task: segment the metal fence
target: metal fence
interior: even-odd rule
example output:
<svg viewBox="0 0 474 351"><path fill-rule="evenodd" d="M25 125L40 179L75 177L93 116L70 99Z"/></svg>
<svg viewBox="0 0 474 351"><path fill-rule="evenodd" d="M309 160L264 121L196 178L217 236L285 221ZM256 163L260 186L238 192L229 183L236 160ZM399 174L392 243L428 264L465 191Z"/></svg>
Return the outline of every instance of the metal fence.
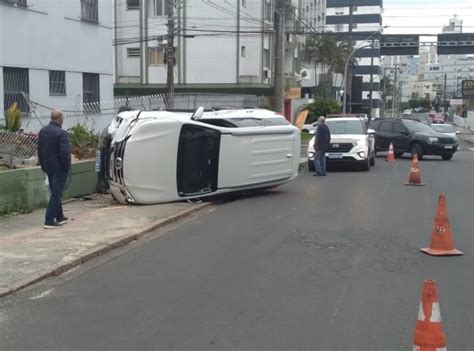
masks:
<svg viewBox="0 0 474 351"><path fill-rule="evenodd" d="M37 134L32 133L16 132L5 130L0 130L0 157L8 166L12 167L26 159L28 159L36 155L38 140Z"/></svg>
<svg viewBox="0 0 474 351"><path fill-rule="evenodd" d="M22 121L22 128L27 131L37 132L45 125L49 123L51 110L55 108L61 109L65 115L65 123L63 127L67 129L79 124L83 125L98 132L107 126L114 117L121 106L128 106L134 109L145 110L154 110L165 109L170 105L165 94L159 94L143 96L120 96L116 97L111 101L106 101L82 103L81 101L73 105L69 105L49 106L45 103L38 102L33 100L25 94L28 101L30 108L28 115ZM173 109L195 109L200 106L209 109L213 107L235 107L242 108L246 107L250 108L261 107L264 105L264 98L254 95L198 93L179 93L173 96Z"/></svg>

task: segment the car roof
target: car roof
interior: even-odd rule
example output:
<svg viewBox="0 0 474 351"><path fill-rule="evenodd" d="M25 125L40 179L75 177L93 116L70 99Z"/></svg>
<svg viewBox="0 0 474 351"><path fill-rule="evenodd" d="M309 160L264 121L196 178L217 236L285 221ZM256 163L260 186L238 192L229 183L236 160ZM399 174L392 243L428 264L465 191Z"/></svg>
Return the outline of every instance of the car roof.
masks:
<svg viewBox="0 0 474 351"><path fill-rule="evenodd" d="M362 121L362 117L336 117L334 118L328 118L327 117L326 122L331 121Z"/></svg>

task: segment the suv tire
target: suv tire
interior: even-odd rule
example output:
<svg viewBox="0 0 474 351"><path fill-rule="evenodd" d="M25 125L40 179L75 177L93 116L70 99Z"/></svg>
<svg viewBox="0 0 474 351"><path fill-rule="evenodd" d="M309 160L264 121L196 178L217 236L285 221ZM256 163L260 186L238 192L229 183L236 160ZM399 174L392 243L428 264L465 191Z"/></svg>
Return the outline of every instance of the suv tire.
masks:
<svg viewBox="0 0 474 351"><path fill-rule="evenodd" d="M411 147L411 151L412 157L416 154L418 155L418 159L421 160L423 159L423 149L421 145L417 143L413 143Z"/></svg>
<svg viewBox="0 0 474 351"><path fill-rule="evenodd" d="M453 154L444 154L440 156L443 158L441 159L446 160L451 160L453 156Z"/></svg>
<svg viewBox="0 0 474 351"><path fill-rule="evenodd" d="M368 157L367 159L363 161L362 167L362 171L369 171L370 169L370 158Z"/></svg>
<svg viewBox="0 0 474 351"><path fill-rule="evenodd" d="M315 172L315 168L314 161L310 160L308 160L308 168L309 172Z"/></svg>

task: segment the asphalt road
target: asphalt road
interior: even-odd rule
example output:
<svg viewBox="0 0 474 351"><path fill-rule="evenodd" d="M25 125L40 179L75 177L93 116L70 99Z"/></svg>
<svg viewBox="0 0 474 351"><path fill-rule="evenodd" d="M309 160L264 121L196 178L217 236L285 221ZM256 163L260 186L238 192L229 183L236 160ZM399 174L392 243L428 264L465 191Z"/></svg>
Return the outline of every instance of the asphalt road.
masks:
<svg viewBox="0 0 474 351"><path fill-rule="evenodd" d="M474 350L473 331L473 250L474 152L464 145L451 162L435 158L420 162L424 187L409 187L402 185L407 181L410 165L409 159L397 160L395 164L386 163L381 157L370 172L331 172L328 177L313 177L306 171L294 182L266 194L239 199L217 206L211 211L181 224L152 240L139 244L125 252L107 256L68 275L48 281L0 302L0 350L335 350L411 350L414 326L418 310L421 286L424 279L434 279L438 282L441 310L449 350ZM466 254L459 257L433 257L420 253L419 249L429 243L437 198L440 192L446 192L455 245Z"/></svg>

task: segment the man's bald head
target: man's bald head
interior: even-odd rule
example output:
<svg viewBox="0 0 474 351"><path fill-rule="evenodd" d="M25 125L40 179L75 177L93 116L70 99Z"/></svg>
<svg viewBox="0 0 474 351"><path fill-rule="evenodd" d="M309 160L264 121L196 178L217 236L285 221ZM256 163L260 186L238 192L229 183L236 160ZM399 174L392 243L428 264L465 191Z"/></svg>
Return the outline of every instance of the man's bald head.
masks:
<svg viewBox="0 0 474 351"><path fill-rule="evenodd" d="M64 119L63 113L61 110L55 109L51 112L51 120L57 123L62 126Z"/></svg>

